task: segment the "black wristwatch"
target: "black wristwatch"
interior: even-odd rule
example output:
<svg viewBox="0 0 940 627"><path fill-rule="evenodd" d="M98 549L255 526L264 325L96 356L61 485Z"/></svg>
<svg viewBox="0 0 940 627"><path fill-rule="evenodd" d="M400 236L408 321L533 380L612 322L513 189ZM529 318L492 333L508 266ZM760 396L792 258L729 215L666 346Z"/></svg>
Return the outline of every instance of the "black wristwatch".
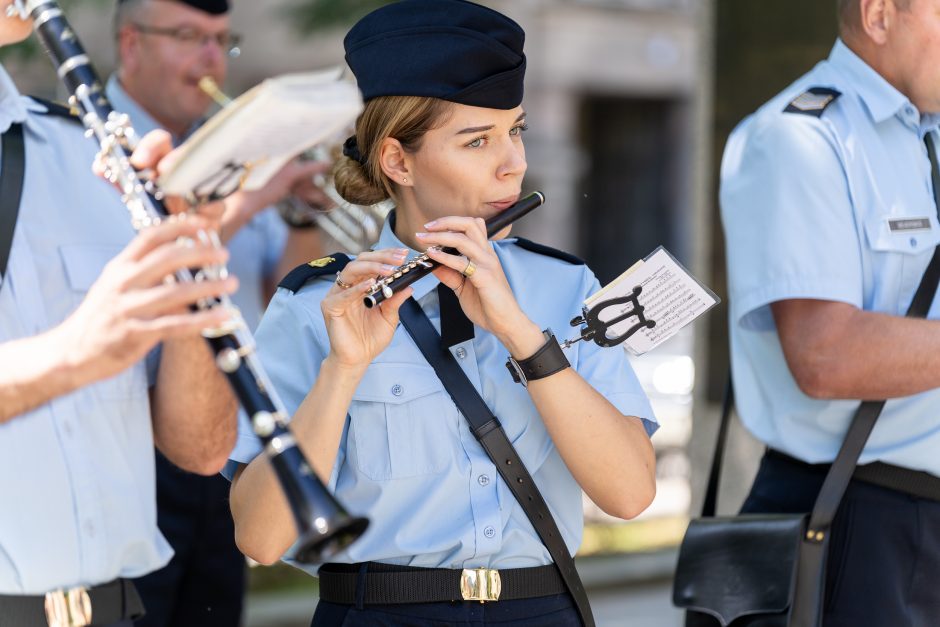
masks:
<svg viewBox="0 0 940 627"><path fill-rule="evenodd" d="M517 361L510 354L506 366L514 381L527 387L528 382L544 378L568 368L570 364L561 347L550 329L546 329L542 332L547 341L529 358Z"/></svg>

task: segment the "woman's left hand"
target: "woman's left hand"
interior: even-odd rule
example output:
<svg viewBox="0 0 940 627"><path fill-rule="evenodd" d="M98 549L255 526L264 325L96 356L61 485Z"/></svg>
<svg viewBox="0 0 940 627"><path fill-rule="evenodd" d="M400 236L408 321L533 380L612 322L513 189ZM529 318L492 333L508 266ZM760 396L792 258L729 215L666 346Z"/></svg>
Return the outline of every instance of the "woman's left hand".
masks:
<svg viewBox="0 0 940 627"><path fill-rule="evenodd" d="M518 304L492 245L488 240L485 223L481 218L459 217L444 217L425 225L426 232L416 234L419 240L429 246L427 253L430 258L442 265L433 271L440 281L454 290L465 313L472 322L495 335L505 344L514 331L532 325ZM460 254L451 254L441 251L440 247L455 248ZM469 276L465 274L468 267L475 268Z"/></svg>

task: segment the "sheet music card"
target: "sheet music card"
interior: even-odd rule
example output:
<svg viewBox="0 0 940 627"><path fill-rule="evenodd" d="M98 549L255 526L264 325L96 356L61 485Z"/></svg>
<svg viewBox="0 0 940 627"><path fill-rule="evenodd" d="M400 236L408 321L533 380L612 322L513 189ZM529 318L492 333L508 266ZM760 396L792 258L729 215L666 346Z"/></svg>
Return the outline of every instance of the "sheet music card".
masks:
<svg viewBox="0 0 940 627"><path fill-rule="evenodd" d="M638 285L642 289L637 299L645 318L656 322L652 328L642 328L624 341L625 347L636 356L646 353L673 336L682 328L715 306L720 300L712 291L693 276L661 245L648 256L631 267L609 284L585 300L584 305L587 310L605 300L630 295ZM607 321L630 312L634 304L628 303L610 306L601 311L600 321ZM625 333L638 322L636 316L631 316L611 326L606 335L613 337Z"/></svg>

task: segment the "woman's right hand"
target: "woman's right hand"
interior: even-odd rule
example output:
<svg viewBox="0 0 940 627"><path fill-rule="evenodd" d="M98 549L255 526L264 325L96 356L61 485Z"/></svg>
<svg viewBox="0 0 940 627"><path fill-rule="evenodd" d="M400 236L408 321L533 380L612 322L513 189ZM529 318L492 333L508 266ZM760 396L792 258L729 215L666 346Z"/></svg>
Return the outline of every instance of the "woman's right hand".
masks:
<svg viewBox="0 0 940 627"><path fill-rule="evenodd" d="M398 308L414 292L410 287L402 290L376 307L367 308L363 301L365 294L374 283L376 276L389 276L396 267L404 263L408 250L395 248L363 252L337 275L339 280L333 285L321 303L321 308L330 342L330 356L339 366L364 370L390 343L399 322ZM339 281L352 287L340 287Z"/></svg>

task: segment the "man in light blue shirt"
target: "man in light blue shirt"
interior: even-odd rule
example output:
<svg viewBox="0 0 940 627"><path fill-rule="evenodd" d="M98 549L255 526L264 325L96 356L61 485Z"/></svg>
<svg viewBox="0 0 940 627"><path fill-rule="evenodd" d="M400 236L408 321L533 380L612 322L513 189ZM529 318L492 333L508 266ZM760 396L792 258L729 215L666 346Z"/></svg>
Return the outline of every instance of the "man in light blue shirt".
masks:
<svg viewBox="0 0 940 627"><path fill-rule="evenodd" d="M904 317L940 237L926 138L937 142L940 105L940 21L935 0L840 1L840 36L829 57L743 122L728 140L721 171L721 212L727 240L732 364L738 407L743 423L770 448L743 510L754 512L803 512L811 510L828 465L836 455L860 400L889 398L859 462L888 464L895 481L852 482L832 533L825 625L932 625L940 614L940 438L940 354L936 303L924 321Z"/></svg>
<svg viewBox="0 0 940 627"><path fill-rule="evenodd" d="M183 141L202 124L212 99L199 87L199 78L210 77L219 85L224 84L231 53L237 52L238 36L231 32L228 0L118 0L115 23L119 62L105 89L114 109L128 114L138 135L160 128L170 132L175 144ZM174 550L174 557L165 568L135 582L149 611L139 627L169 627L195 623L203 627L238 627L240 620L245 579L245 559L236 548L228 500L229 484L222 476L204 477L182 472L158 453L156 478L159 526ZM231 254L229 268L241 283L233 299L250 329L255 329L279 279L296 265L320 255L319 230L308 224L290 229L273 205L300 185L307 194L306 199L324 206L328 199L310 182L314 174L326 170L326 164L293 162L262 190L236 193L226 198L220 234Z"/></svg>
<svg viewBox="0 0 940 627"><path fill-rule="evenodd" d="M90 171L97 147L85 137L80 122L52 106L20 96L6 72L0 67L0 133L14 133L21 126L25 145L25 176L7 267L0 280L0 503L0 622L6 627L45 625L47 603L68 591L79 606L87 593L94 625L125 624L141 607L126 580L163 566L172 554L156 525L152 451L155 444L180 466L204 474L216 473L229 452L235 435L234 421L205 419L209 406L234 407L234 400L201 335L201 329L222 323L225 312L189 314L185 308L196 300L234 291L237 281L210 281L199 286L167 285L164 278L177 270L223 261L226 253L201 244L181 249L176 240L207 226L205 220L174 220L135 236L128 215L115 190ZM0 45L20 41L29 35L30 24L4 13L0 15ZM162 341L162 358L149 377L142 358Z"/></svg>

